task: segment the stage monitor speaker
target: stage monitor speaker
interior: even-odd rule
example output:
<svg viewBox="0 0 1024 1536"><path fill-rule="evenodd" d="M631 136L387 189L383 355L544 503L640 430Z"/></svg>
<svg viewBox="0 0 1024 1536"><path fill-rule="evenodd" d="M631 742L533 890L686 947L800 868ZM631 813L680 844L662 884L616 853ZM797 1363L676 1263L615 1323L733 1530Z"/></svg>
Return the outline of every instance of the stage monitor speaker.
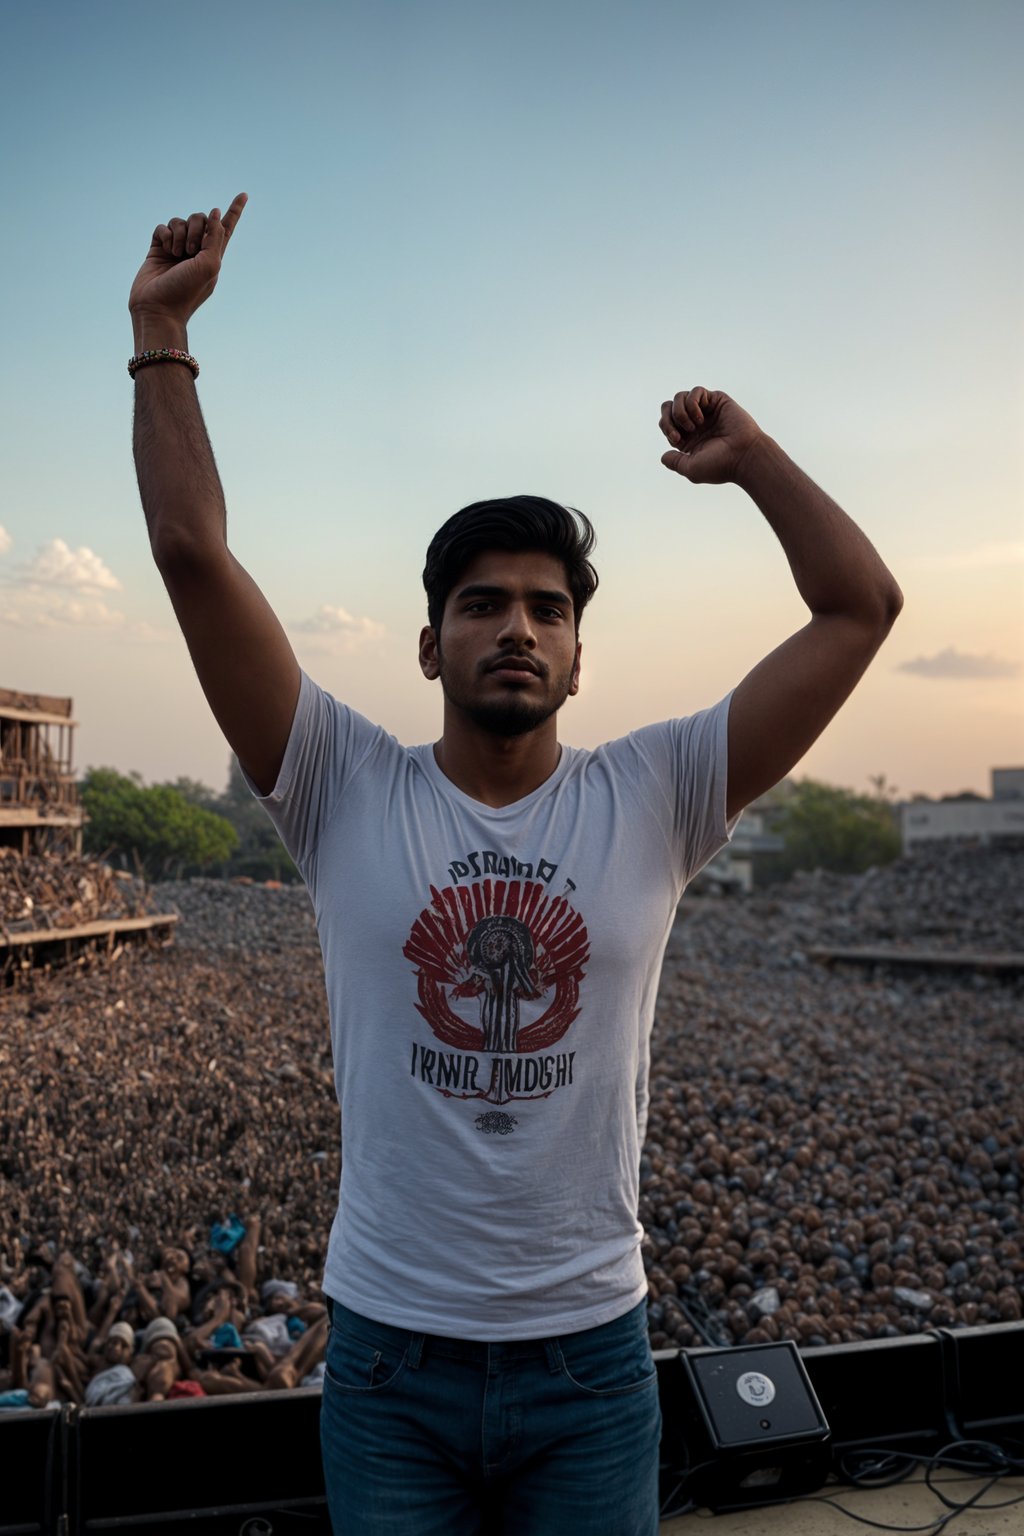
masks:
<svg viewBox="0 0 1024 1536"><path fill-rule="evenodd" d="M794 1343L786 1342L755 1346L683 1351L680 1358L691 1401L683 1431L687 1451L685 1494L694 1504L720 1512L807 1494L823 1486L830 1468L829 1428Z"/></svg>
<svg viewBox="0 0 1024 1536"><path fill-rule="evenodd" d="M247 1536L255 1536L260 1520L278 1536L298 1530L313 1535L328 1528L319 1439L320 1390L302 1389L77 1410L73 1465L71 1530L77 1536L116 1532L121 1536L173 1536L186 1532L199 1536L239 1532L248 1517L257 1519Z"/></svg>
<svg viewBox="0 0 1024 1536"><path fill-rule="evenodd" d="M831 1428L833 1460L837 1471L849 1454L882 1447L928 1457L959 1436L948 1414L948 1385L939 1343L935 1335L922 1333L899 1338L887 1338L809 1349L800 1357Z"/></svg>
<svg viewBox="0 0 1024 1536"><path fill-rule="evenodd" d="M64 1430L63 1416L58 1409L38 1410L26 1409L0 1412L0 1536L46 1536L56 1528L55 1498Z"/></svg>
<svg viewBox="0 0 1024 1536"><path fill-rule="evenodd" d="M941 1348L946 1395L950 1416L960 1435L966 1438L1008 1439L1019 1443L1024 1427L1024 1324L1009 1322L999 1325L968 1328L957 1330L935 1329L934 1336Z"/></svg>

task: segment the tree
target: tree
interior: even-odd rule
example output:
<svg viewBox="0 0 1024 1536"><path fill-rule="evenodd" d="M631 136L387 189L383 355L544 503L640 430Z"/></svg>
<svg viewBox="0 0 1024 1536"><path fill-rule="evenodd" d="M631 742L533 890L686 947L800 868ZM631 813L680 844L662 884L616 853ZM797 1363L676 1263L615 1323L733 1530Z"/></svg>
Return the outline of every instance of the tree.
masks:
<svg viewBox="0 0 1024 1536"><path fill-rule="evenodd" d="M220 797L215 790L201 781L182 776L167 785L178 793L190 804L219 814L223 814L220 808Z"/></svg>
<svg viewBox="0 0 1024 1536"><path fill-rule="evenodd" d="M260 880L298 881L300 877L297 869L281 842L274 826L247 786L237 759L231 757L227 787L215 802L216 810L231 823L238 837L238 846L223 873Z"/></svg>
<svg viewBox="0 0 1024 1536"><path fill-rule="evenodd" d="M858 795L843 788L808 779L794 783L775 819L772 829L784 839L784 853L773 856L770 874L786 876L796 870L822 868L842 873L856 873L900 856L901 840L894 807L880 790L879 780L875 779L875 796Z"/></svg>
<svg viewBox="0 0 1024 1536"><path fill-rule="evenodd" d="M225 818L194 804L172 785L145 786L138 775L124 776L109 768L90 769L81 787L81 799L88 816L84 840L87 851L104 855L118 854L124 863L140 867L149 878L179 877L189 870L201 870L226 861L238 843L237 833Z"/></svg>

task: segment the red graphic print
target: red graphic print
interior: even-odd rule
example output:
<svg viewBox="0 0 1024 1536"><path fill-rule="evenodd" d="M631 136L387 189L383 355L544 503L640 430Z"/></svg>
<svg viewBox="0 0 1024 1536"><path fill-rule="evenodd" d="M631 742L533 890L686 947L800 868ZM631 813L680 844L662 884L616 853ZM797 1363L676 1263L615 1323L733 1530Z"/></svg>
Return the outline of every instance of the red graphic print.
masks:
<svg viewBox="0 0 1024 1536"><path fill-rule="evenodd" d="M560 1039L578 1015L579 987L589 955L588 935L581 917L564 897L548 897L540 883L516 880L487 879L464 887L431 890L432 902L415 921L402 954L418 969L418 1009L440 1041L457 1050L515 1053L541 1051ZM479 998L479 1026L467 1021L453 1011L449 999ZM521 1023L521 1002L546 998L553 993L542 1015L526 1026Z"/></svg>

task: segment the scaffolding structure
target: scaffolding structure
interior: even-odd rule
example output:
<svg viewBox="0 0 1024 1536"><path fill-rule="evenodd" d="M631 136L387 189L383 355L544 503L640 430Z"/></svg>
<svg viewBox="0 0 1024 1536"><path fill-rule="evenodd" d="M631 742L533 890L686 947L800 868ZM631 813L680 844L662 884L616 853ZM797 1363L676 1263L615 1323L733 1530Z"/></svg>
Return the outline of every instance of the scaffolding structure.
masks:
<svg viewBox="0 0 1024 1536"><path fill-rule="evenodd" d="M24 857L33 852L63 848L80 855L84 812L80 806L72 766L74 732L78 723L72 719L72 700L0 688L0 846L15 847Z"/></svg>

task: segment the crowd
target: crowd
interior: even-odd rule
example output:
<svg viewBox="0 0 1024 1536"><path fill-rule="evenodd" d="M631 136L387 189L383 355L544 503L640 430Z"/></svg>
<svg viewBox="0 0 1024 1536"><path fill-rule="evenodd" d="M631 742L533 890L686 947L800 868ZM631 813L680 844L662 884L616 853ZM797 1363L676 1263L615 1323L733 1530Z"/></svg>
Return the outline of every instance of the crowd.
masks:
<svg viewBox="0 0 1024 1536"><path fill-rule="evenodd" d="M256 1284L261 1219L232 1217L211 1227L207 1242L193 1252L165 1246L149 1273L138 1270L133 1253L112 1245L98 1277L91 1274L69 1249L57 1254L44 1242L23 1253L17 1238L12 1248L16 1269L0 1290L0 1324L8 1334L8 1363L0 1378L0 1407L41 1409L67 1402L94 1407L197 1396L278 1390L320 1383L329 1324L324 1302L304 1299L296 1282L274 1277Z"/></svg>
<svg viewBox="0 0 1024 1536"><path fill-rule="evenodd" d="M871 943L999 952L1021 951L1021 852L923 853L861 877L804 876L746 898L685 898L665 962L653 1048L651 1106L640 1188L652 1342L657 1346L700 1343L700 1309L729 1342L792 1338L809 1345L1021 1318L1024 1281L1019 982L963 971L830 968L807 956L813 945ZM317 1282L338 1189L339 1138L320 956L304 891L191 882L152 890L152 906L182 914L174 945L27 975L0 995L0 1402L127 1401L283 1388L318 1379L328 1327Z"/></svg>
<svg viewBox="0 0 1024 1536"><path fill-rule="evenodd" d="M1024 1077L1021 1070L1021 971L994 976L954 964L962 953L1023 957L1024 941L1024 849L937 848L855 877L808 873L739 901L685 901L665 959L654 1043L651 1111L642 1168L641 1216L646 1230L652 1342L659 1346L699 1343L685 1301L695 1288L718 1316L722 1342L761 1342L782 1338L817 1345L1021 1319L1024 1284L1021 1190L1024 1183ZM808 956L813 949L856 947L941 954L950 967L826 965Z"/></svg>

